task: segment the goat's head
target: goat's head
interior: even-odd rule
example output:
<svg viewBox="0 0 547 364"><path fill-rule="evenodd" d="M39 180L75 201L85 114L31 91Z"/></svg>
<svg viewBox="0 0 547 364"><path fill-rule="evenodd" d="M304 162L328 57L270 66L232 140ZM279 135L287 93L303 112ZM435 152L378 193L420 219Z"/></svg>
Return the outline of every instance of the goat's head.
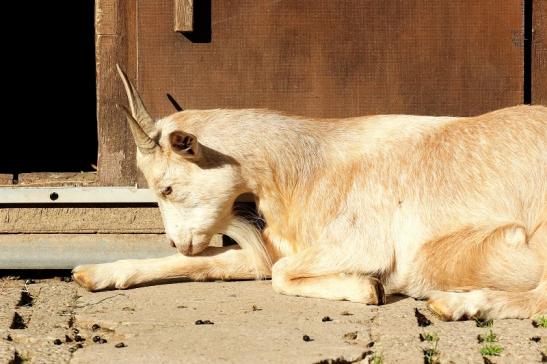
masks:
<svg viewBox="0 0 547 364"><path fill-rule="evenodd" d="M245 190L240 173L239 165L231 158L200 143L196 136L180 129L186 112L178 113L176 118L167 117L156 124L147 111L136 89L122 70L118 67L129 100L130 110L120 106L125 113L137 147L137 165L144 175L150 188L157 196L167 236L182 254L191 255L199 253L207 247L213 235L225 229L231 217L233 201Z"/></svg>

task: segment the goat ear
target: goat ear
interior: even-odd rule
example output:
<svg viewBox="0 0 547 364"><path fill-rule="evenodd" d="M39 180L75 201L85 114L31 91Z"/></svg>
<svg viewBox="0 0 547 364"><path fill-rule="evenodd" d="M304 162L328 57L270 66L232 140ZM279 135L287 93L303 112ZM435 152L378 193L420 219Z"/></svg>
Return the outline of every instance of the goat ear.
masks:
<svg viewBox="0 0 547 364"><path fill-rule="evenodd" d="M201 157L201 153L200 146L197 140L196 136L191 134L180 131L173 131L169 136L169 142L171 147L174 152L186 158L195 160Z"/></svg>

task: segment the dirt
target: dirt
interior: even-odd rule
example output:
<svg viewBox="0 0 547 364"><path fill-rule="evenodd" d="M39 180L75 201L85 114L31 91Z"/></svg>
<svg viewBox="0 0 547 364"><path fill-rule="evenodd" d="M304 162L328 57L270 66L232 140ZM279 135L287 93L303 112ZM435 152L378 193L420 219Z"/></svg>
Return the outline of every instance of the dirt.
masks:
<svg viewBox="0 0 547 364"><path fill-rule="evenodd" d="M213 362L244 363L421 363L428 362L459 363L541 363L547 352L547 329L533 326L533 320L496 320L487 324L472 321L442 322L428 311L424 302L404 297L390 297L385 306L370 306L347 302L340 302L278 295L273 292L269 281L237 282L179 283L145 287L124 291L89 293L67 279L26 277L22 279L0 277L0 363L94 363L99 362L134 363L164 362L175 363L209 363ZM480 350L487 344L504 348L498 356L482 356ZM477 337L487 338L492 329L496 343L478 342ZM427 321L429 326L420 327Z"/></svg>

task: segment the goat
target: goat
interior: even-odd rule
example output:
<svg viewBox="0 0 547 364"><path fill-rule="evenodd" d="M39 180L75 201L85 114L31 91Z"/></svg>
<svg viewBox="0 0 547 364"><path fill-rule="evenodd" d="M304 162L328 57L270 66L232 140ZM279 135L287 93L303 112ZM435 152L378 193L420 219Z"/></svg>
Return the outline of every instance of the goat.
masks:
<svg viewBox="0 0 547 364"><path fill-rule="evenodd" d="M122 289L170 278L187 277L194 280L271 278L274 291L282 294L375 304L385 304L385 295L398 293L427 300L431 310L447 321L468 318L527 318L547 312L547 107L518 105L474 117L446 117L382 115L337 119L313 119L259 109L225 110L185 110L154 122L127 76L118 68L129 99L130 111L123 107L138 149L137 164L157 196L167 236L182 254L157 259L129 260L75 267L73 279L88 290ZM263 232L232 213L233 202L243 193L252 193L267 224ZM225 233L238 242L240 246L207 247L213 234Z"/></svg>

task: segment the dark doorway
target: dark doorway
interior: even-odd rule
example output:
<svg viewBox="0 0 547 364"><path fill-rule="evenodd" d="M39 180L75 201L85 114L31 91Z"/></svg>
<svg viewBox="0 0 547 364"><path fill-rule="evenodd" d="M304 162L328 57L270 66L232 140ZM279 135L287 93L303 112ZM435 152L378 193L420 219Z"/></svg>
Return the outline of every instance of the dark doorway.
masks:
<svg viewBox="0 0 547 364"><path fill-rule="evenodd" d="M6 111L4 140L0 145L0 173L18 174L29 172L57 172L92 171L97 160L97 140L94 31L94 0L63 0L51 2L13 2L6 14L13 16L11 23L11 34L7 34L4 52L5 61L10 65L4 69L5 89L9 95L4 104Z"/></svg>

